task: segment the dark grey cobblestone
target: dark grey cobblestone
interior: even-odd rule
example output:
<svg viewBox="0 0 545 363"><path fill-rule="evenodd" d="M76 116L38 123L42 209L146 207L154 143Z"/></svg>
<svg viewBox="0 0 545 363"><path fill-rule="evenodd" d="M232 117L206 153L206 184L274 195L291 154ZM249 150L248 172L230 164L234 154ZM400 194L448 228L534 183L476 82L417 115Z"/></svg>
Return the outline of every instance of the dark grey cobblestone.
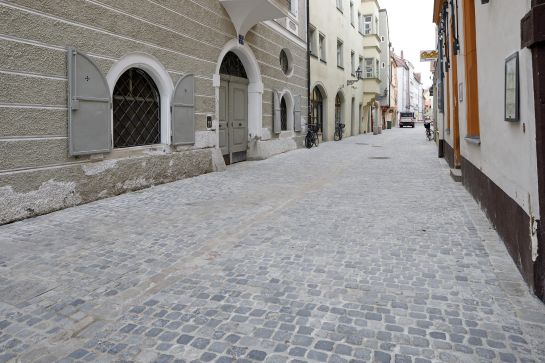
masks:
<svg viewBox="0 0 545 363"><path fill-rule="evenodd" d="M300 150L259 162L250 162L231 166L226 172L202 176L0 227L0 252L3 263L0 278L0 363L9 362L259 362L336 362L340 363L385 362L421 363L442 362L545 362L545 308L531 296L500 240L476 204L460 184L453 183L431 144L424 140L421 127L414 130L390 130L379 136L364 135L310 150ZM387 156L391 159L372 160L370 156Z"/></svg>

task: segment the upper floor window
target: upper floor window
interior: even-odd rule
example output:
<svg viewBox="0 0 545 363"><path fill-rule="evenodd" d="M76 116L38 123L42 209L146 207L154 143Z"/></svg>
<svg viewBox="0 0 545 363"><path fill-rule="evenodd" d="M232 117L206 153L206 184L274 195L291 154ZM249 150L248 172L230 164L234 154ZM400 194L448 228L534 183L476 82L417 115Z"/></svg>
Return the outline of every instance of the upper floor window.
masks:
<svg viewBox="0 0 545 363"><path fill-rule="evenodd" d="M338 10L342 12L343 10L342 4L342 0L336 0L336 5Z"/></svg>
<svg viewBox="0 0 545 363"><path fill-rule="evenodd" d="M326 62L326 42L325 35L321 33L319 35L319 57L321 61Z"/></svg>
<svg viewBox="0 0 545 363"><path fill-rule="evenodd" d="M378 78L376 77L375 66L375 60L372 58L366 58L365 61L365 66L364 77L367 78Z"/></svg>
<svg viewBox="0 0 545 363"><path fill-rule="evenodd" d="M356 58L355 53L353 50L351 53L351 73L353 77L355 75L356 67Z"/></svg>
<svg viewBox="0 0 545 363"><path fill-rule="evenodd" d="M341 40L337 40L337 66L341 68L344 68L343 63L343 43Z"/></svg>
<svg viewBox="0 0 545 363"><path fill-rule="evenodd" d="M351 0L350 5L350 21L352 26L354 26L354 4Z"/></svg>
<svg viewBox="0 0 545 363"><path fill-rule="evenodd" d="M309 51L311 55L318 56L317 50L317 40L316 33L317 33L316 29L312 26L310 26L309 29Z"/></svg>
<svg viewBox="0 0 545 363"><path fill-rule="evenodd" d="M298 0L288 0L288 7L289 11L293 16L297 17L298 13Z"/></svg>
<svg viewBox="0 0 545 363"><path fill-rule="evenodd" d="M360 33L363 33L363 25L361 12L358 12L358 29Z"/></svg>
<svg viewBox="0 0 545 363"><path fill-rule="evenodd" d="M373 32L373 27L372 29L373 23L373 16L371 15L364 15L363 18L363 32L365 35L372 34Z"/></svg>

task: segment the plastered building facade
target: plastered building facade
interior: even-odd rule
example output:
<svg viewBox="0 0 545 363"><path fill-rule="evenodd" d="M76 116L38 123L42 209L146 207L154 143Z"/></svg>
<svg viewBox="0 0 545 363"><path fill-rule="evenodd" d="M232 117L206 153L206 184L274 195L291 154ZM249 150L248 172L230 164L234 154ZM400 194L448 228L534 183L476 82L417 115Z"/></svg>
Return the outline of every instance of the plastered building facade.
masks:
<svg viewBox="0 0 545 363"><path fill-rule="evenodd" d="M47 1L18 0L0 3L0 175L0 224L110 196L225 168L225 163L264 158L300 147L301 125L306 123L308 70L306 40L307 9L305 1L259 0L255 2L256 10L249 15L236 1L205 0L201 1L171 0L158 2L140 1Z"/></svg>

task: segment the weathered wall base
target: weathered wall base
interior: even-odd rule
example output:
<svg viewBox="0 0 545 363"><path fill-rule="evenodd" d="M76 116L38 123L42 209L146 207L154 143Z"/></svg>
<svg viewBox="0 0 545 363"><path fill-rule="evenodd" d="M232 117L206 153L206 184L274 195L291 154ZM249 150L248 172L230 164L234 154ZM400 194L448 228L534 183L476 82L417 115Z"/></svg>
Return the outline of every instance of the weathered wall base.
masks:
<svg viewBox="0 0 545 363"><path fill-rule="evenodd" d="M449 142L444 141L443 144L443 156L451 169L454 168L454 149L447 143Z"/></svg>
<svg viewBox="0 0 545 363"><path fill-rule="evenodd" d="M303 147L303 136L298 136L282 137L282 135L278 139L262 140L255 140L250 142L248 153L248 160L263 160L275 155L295 150L299 148Z"/></svg>
<svg viewBox="0 0 545 363"><path fill-rule="evenodd" d="M209 148L164 154L159 153L82 164L78 164L0 175L0 224L3 224L39 215L116 195L211 172L224 170L225 166L219 149Z"/></svg>
<svg viewBox="0 0 545 363"><path fill-rule="evenodd" d="M531 219L525 211L510 197L481 171L472 164L466 159L462 157L462 173L463 183L466 188L479 203L489 219L506 245L508 251L515 262L523 277L527 284L534 288L534 263L532 257Z"/></svg>

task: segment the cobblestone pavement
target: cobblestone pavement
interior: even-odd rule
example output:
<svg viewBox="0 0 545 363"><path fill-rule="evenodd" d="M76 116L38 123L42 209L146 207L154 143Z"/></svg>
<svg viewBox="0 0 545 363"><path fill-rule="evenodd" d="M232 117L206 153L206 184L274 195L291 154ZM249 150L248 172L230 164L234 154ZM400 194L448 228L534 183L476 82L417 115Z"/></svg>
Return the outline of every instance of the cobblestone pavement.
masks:
<svg viewBox="0 0 545 363"><path fill-rule="evenodd" d="M545 362L545 306L530 295L500 240L468 193L450 178L448 169L436 156L435 146L425 140L423 128L388 131L381 136L363 135L310 150L299 150L263 161L237 164L222 172L164 185L0 227L0 362L119 362L312 362Z"/></svg>

